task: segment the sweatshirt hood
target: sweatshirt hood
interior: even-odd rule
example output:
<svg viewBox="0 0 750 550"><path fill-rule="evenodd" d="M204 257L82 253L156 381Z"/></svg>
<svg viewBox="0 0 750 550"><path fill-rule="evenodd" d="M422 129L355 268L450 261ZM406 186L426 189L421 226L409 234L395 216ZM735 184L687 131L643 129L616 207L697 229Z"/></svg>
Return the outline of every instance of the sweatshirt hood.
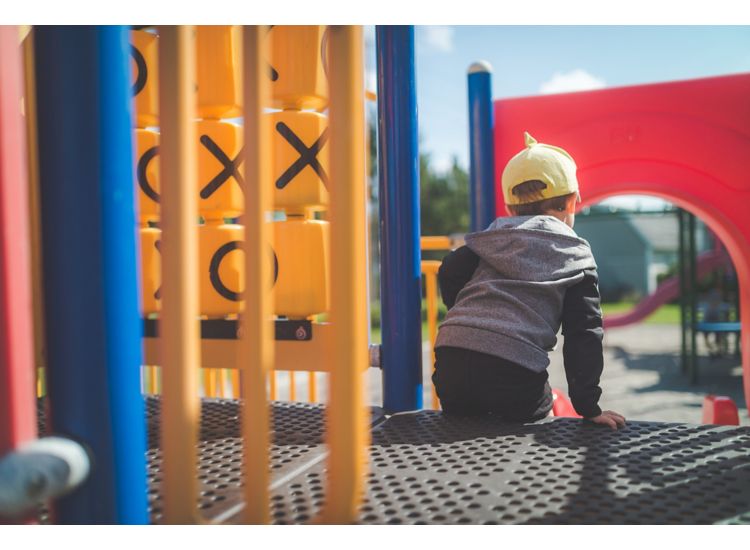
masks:
<svg viewBox="0 0 750 550"><path fill-rule="evenodd" d="M597 268L588 242L580 237L566 224L553 216L539 215L498 218L485 231L467 234L465 238L466 245L506 279L529 281L547 281L561 279L572 276L586 269Z"/></svg>

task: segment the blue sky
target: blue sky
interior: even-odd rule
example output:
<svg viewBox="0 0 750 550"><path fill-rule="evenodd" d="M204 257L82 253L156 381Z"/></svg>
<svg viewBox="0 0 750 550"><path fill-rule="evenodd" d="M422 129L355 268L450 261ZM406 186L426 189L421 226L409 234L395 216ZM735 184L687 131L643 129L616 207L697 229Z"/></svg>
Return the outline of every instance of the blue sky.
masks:
<svg viewBox="0 0 750 550"><path fill-rule="evenodd" d="M466 83L466 69L474 61L482 59L489 61L493 68L493 98L500 98L697 78L750 71L750 26L425 26L417 26L416 31L418 115L422 151L430 154L436 169L447 169L455 156L463 167L468 167L468 129ZM371 26L366 32L368 51L368 80L370 89L374 89L374 31Z"/></svg>

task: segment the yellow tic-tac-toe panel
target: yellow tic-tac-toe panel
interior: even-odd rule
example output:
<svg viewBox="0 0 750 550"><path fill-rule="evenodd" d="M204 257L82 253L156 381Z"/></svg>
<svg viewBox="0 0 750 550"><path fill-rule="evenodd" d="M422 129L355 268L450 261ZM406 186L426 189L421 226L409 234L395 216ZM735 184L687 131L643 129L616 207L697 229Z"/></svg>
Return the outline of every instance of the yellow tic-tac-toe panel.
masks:
<svg viewBox="0 0 750 550"><path fill-rule="evenodd" d="M328 69L327 50L328 39L326 26L272 26L269 31L271 60L269 60L268 75L271 81L272 106L284 109L308 109L323 110L328 102L328 88L327 73Z"/></svg>
<svg viewBox="0 0 750 550"><path fill-rule="evenodd" d="M153 131L137 128L135 132L136 150L136 165L135 174L136 178L138 217L142 224L158 220L160 211L159 202L160 193L159 170L159 134Z"/></svg>
<svg viewBox="0 0 750 550"><path fill-rule="evenodd" d="M316 112L288 110L270 113L271 121L273 162L272 175L274 186L274 203L277 208L283 208L289 211L302 211L307 207L320 207L328 204L328 197L329 149L328 144L329 134L327 117Z"/></svg>
<svg viewBox="0 0 750 550"><path fill-rule="evenodd" d="M244 291L244 226L232 224L207 224L199 226L199 257L200 313L211 318L223 317L227 315L240 313L244 305L242 295Z"/></svg>
<svg viewBox="0 0 750 550"><path fill-rule="evenodd" d="M211 120L198 121L198 140L199 213L208 220L218 220L236 217L243 211L244 201L241 185L243 185L241 166L243 160L242 151L242 128L236 124Z"/></svg>
<svg viewBox="0 0 750 550"><path fill-rule="evenodd" d="M158 125L158 36L152 33L135 29L131 34L132 92L135 98L135 110L136 126L142 128Z"/></svg>
<svg viewBox="0 0 750 550"><path fill-rule="evenodd" d="M210 119L229 118L240 116L241 76L241 37L240 26L196 26L198 97L198 117Z"/></svg>
<svg viewBox="0 0 750 550"><path fill-rule="evenodd" d="M144 316L160 312L161 306L161 256L160 252L161 230L157 228L149 228L145 227L140 229L140 237L142 265L142 292L143 312Z"/></svg>
<svg viewBox="0 0 750 550"><path fill-rule="evenodd" d="M275 290L275 313L295 319L300 319L328 311L330 304L330 265L328 257L329 243L329 223L322 221L298 219L274 222L274 245L277 263Z"/></svg>

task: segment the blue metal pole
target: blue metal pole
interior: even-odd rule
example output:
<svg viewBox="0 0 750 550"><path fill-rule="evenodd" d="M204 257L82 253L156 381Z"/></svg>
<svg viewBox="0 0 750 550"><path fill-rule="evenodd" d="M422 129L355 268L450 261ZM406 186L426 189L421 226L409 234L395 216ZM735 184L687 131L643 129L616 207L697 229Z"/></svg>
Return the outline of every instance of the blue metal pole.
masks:
<svg viewBox="0 0 750 550"><path fill-rule="evenodd" d="M133 174L130 63L127 27L36 27L35 32L36 77L38 102L41 212L48 374L53 432L81 441L89 448L94 466L85 484L57 502L56 521L77 524L147 523L145 412L140 391L141 344Z"/></svg>
<svg viewBox="0 0 750 550"><path fill-rule="evenodd" d="M495 199L495 184L493 138L493 121L491 79L491 66L485 61L473 63L468 70L468 86L470 137L470 207L471 231L482 231L496 218Z"/></svg>
<svg viewBox="0 0 750 550"><path fill-rule="evenodd" d="M415 49L414 26L376 26L376 39L378 87L378 134L381 265L381 318L382 336L381 359L383 378L384 409L389 413L422 408L421 282L418 134L414 55Z"/></svg>

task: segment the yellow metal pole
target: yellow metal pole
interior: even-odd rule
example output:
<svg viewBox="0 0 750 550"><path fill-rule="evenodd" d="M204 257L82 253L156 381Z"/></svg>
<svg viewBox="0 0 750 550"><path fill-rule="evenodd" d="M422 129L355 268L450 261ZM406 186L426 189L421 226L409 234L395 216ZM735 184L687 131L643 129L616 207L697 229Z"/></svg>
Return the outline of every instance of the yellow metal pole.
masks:
<svg viewBox="0 0 750 550"><path fill-rule="evenodd" d="M437 271L440 265L440 261L423 261L421 265L423 273L425 273L426 285L427 315L430 349L431 363L434 369L435 356L434 351L437 332L437 319L438 315L437 302ZM433 383L432 388L432 409L439 409L439 402Z"/></svg>
<svg viewBox="0 0 750 550"><path fill-rule="evenodd" d="M37 386L40 397L46 393L45 383L43 379L44 371L41 366L47 364L43 355L43 344L45 339L43 314L44 310L42 276L41 240L39 182L39 167L37 133L37 113L36 90L34 63L33 29L20 29L24 37L22 43L24 67L24 112L26 125L27 153L27 170L29 186L29 230L31 241L31 259L32 299L34 342L34 358L37 375Z"/></svg>
<svg viewBox="0 0 750 550"><path fill-rule="evenodd" d="M169 283L162 286L161 353L164 372L162 422L164 517L168 524L191 524L197 522L197 437L199 421L198 375L199 361L199 325L198 282L196 141L195 118L196 99L195 60L195 30L189 26L164 26L159 28L160 39L159 56L159 102L161 133L160 151L162 232L162 280Z"/></svg>
<svg viewBox="0 0 750 550"><path fill-rule="evenodd" d="M244 522L252 524L268 523L270 519L269 482L270 413L265 383L274 363L272 275L271 257L267 252L269 246L273 247L273 232L267 217L272 210L272 196L269 141L270 133L268 117L264 115L264 107L268 105L269 81L266 75L267 65L265 27L249 26L243 28L243 86L245 162L245 221L246 241L254 245L248 247L245 256L245 302L249 304L241 318L242 327L241 356L247 361L242 377L242 386L244 401L242 422L245 465L245 497Z"/></svg>
<svg viewBox="0 0 750 550"><path fill-rule="evenodd" d="M317 400L316 372L309 372L308 377L308 401L314 404Z"/></svg>
<svg viewBox="0 0 750 550"><path fill-rule="evenodd" d="M241 397L240 390L240 373L239 369L235 368L231 370L231 380L232 398L237 399Z"/></svg>
<svg viewBox="0 0 750 550"><path fill-rule="evenodd" d="M226 384L227 382L229 369L219 369L219 383L218 396L222 398L226 398Z"/></svg>
<svg viewBox="0 0 750 550"><path fill-rule="evenodd" d="M271 401L276 400L277 396L276 385L277 375L277 371L272 371L269 378L270 380L270 397Z"/></svg>
<svg viewBox="0 0 750 550"><path fill-rule="evenodd" d="M329 446L327 492L322 518L323 522L338 524L353 522L357 516L357 509L364 492L366 468L366 451L369 439L364 402L363 374L368 366L368 331L366 295L366 197L363 56L361 27L355 26L330 27L330 72L331 246L331 320L337 344L332 351L329 402L327 413L327 442Z"/></svg>

